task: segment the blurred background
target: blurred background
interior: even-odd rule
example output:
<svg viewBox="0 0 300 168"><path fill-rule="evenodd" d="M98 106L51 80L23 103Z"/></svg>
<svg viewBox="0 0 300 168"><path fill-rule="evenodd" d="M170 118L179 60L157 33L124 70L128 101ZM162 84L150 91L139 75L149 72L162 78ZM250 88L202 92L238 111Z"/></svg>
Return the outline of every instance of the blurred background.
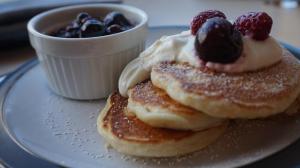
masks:
<svg viewBox="0 0 300 168"><path fill-rule="evenodd" d="M35 57L33 49L29 46L26 28L26 25L29 19L35 15L43 11L62 6L86 3L121 3L135 6L144 10L149 16L149 26L182 25L188 25L192 17L200 11L208 9L217 9L223 11L231 21L240 15L246 12L253 11L264 11L273 17L273 24L272 33L277 39L291 44L297 47L300 47L300 7L299 0L150 0L152 1L146 0L0 0L0 76L11 71L28 59Z"/></svg>

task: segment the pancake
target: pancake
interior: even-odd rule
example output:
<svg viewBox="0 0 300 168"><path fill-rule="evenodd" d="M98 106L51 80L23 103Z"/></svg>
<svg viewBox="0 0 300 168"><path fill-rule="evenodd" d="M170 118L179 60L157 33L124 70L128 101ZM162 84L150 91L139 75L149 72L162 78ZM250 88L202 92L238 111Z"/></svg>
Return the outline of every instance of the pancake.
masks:
<svg viewBox="0 0 300 168"><path fill-rule="evenodd" d="M155 128L146 124L127 111L127 98L122 97L119 93L114 93L108 98L106 106L101 112L98 118L97 124L99 132L109 144L119 152L131 155L147 157L167 157L181 155L199 150L214 142L217 138L223 134L227 127L227 123L201 131L193 132L195 131L183 131L161 128Z"/></svg>
<svg viewBox="0 0 300 168"><path fill-rule="evenodd" d="M215 118L209 116L201 112L189 107L180 104L172 99L167 95L165 91L154 86L151 81L148 81L137 84L136 86L129 90L129 94L128 105L127 107L129 111L135 114L137 118L144 122L153 127L157 127L174 129L187 130L202 130L219 125L223 122L223 119Z"/></svg>
<svg viewBox="0 0 300 168"><path fill-rule="evenodd" d="M300 90L300 65L298 61L292 54L285 50L281 61L273 66L253 72L249 72L233 74L215 72L206 68L196 68L184 63L164 62L156 65L152 68L151 77L152 83L156 86L166 91L169 96L180 103L198 110L214 117L227 118L262 118L282 112L293 103L299 94Z"/></svg>
<svg viewBox="0 0 300 168"><path fill-rule="evenodd" d="M285 112L289 115L293 116L294 115L298 115L300 110L300 94L295 101L287 108Z"/></svg>

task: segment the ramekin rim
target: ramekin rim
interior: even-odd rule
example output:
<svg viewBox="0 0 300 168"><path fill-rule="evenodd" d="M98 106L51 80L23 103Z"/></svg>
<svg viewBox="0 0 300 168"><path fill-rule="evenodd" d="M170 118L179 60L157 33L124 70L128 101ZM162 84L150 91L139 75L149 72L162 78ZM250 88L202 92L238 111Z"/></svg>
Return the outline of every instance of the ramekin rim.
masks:
<svg viewBox="0 0 300 168"><path fill-rule="evenodd" d="M33 35L41 38L45 38L51 40L63 41L70 42L79 41L83 41L98 40L103 39L103 40L111 38L133 32L147 25L148 19L148 17L146 13L142 10L138 8L132 6L120 4L108 4L110 3L104 4L98 4L92 3L94 4L88 4L74 5L63 7L56 8L39 14L30 19L30 20L27 25L27 29L29 33L33 34ZM136 25L132 28L128 30L118 33L110 35L101 36L86 38L64 38L52 36L42 33L38 31L34 28L38 21L44 17L53 14L67 10L79 8L86 8L88 7L92 7L109 8L107 7L123 9L137 14L141 16L142 19L140 23Z"/></svg>

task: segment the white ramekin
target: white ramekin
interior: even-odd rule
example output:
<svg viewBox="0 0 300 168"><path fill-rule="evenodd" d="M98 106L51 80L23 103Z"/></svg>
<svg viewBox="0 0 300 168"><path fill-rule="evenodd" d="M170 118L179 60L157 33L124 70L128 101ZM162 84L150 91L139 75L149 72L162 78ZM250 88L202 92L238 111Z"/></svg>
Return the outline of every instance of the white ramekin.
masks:
<svg viewBox="0 0 300 168"><path fill-rule="evenodd" d="M147 33L147 15L141 10L130 6L110 4L90 4L88 5L79 5L60 8L48 11L38 15L31 19L27 26L31 44L35 50L41 63L47 77L50 86L56 93L68 98L77 99L94 99L103 98L107 96L117 88L118 80L120 74L123 68L144 49L145 41ZM124 14L129 20L135 24L135 28L119 33L105 36L88 38L75 38L71 39L55 37L47 35L48 34L72 21L79 12L87 12L93 16L99 16L103 17L111 11L118 11Z"/></svg>

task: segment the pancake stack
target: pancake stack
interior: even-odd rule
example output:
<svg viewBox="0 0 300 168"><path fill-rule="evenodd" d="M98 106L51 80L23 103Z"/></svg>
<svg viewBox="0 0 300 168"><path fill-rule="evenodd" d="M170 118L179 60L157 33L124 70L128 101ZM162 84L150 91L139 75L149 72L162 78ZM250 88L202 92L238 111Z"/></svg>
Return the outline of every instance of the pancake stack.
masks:
<svg viewBox="0 0 300 168"><path fill-rule="evenodd" d="M106 106L101 112L98 119L98 131L115 149L122 153L138 156L153 157L167 157L181 155L197 151L212 143L224 133L228 123L228 119L250 119L266 117L283 112L290 107L297 98L300 92L300 66L295 57L286 50L281 62L271 67L254 72L235 74L218 73L205 68L195 68L187 64L182 63L168 62L159 63L152 68L151 75L151 79L138 84L129 91L129 98L122 97L117 91L108 98Z"/></svg>
<svg viewBox="0 0 300 168"><path fill-rule="evenodd" d="M299 110L299 98L297 98L300 92L300 65L297 59L287 50L282 49L282 58L277 62L269 66L258 69L254 71L248 71L237 73L230 73L222 72L210 69L206 66L196 67L186 62L178 61L164 61L156 62L150 69L150 78L135 85L128 90L128 97L122 97L119 91L111 94L104 109L100 113L97 124L99 133L105 138L107 142L119 152L135 156L152 157L168 157L181 155L197 151L211 144L219 138L226 130L229 120L236 119L251 119L264 118L287 111L287 110L295 112ZM139 63L134 60L129 66L134 63ZM207 11L204 16L209 15ZM224 24L223 20L220 24Z"/></svg>

